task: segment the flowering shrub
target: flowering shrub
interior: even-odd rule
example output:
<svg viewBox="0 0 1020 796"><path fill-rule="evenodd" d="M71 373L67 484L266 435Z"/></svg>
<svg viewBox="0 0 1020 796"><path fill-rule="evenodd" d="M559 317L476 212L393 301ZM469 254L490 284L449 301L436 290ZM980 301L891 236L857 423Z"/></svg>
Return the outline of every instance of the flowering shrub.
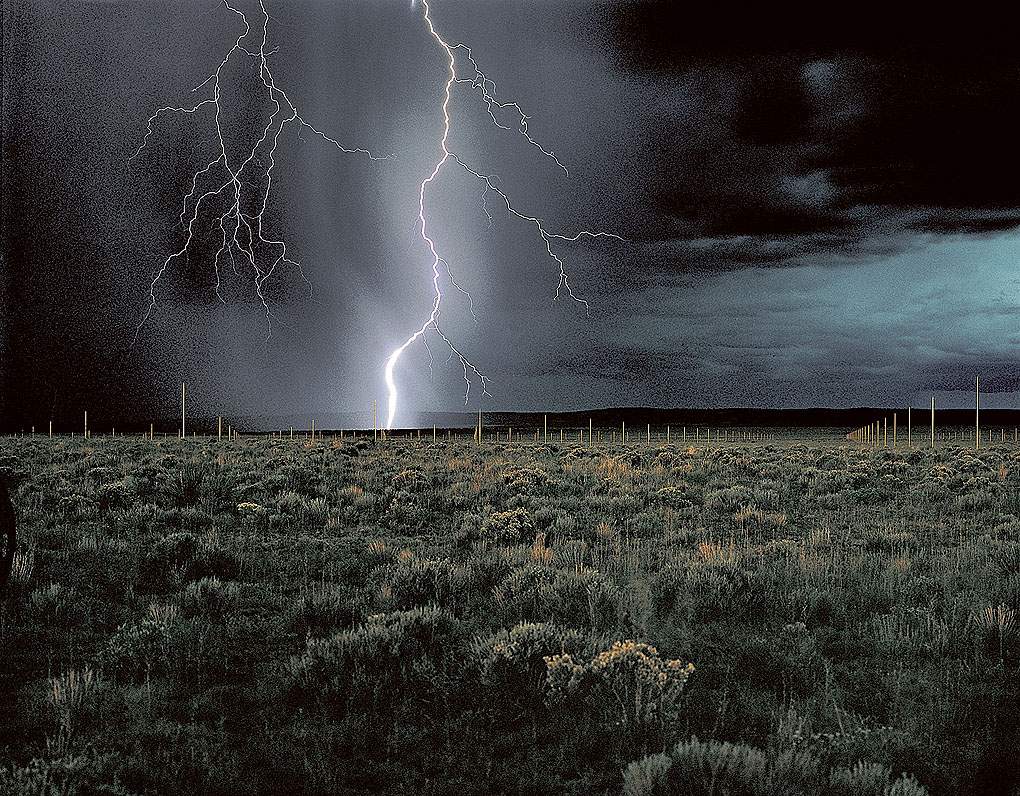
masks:
<svg viewBox="0 0 1020 796"><path fill-rule="evenodd" d="M541 495L549 481L549 477L547 473L535 467L528 467L508 471L503 476L503 480L512 494L533 495Z"/></svg>
<svg viewBox="0 0 1020 796"><path fill-rule="evenodd" d="M515 508L508 511L497 512L489 516L482 524L480 531L483 538L502 544L518 544L532 541L536 531L535 527L527 510L523 508Z"/></svg>
<svg viewBox="0 0 1020 796"><path fill-rule="evenodd" d="M680 696L695 666L678 660L663 659L656 648L648 644L627 640L614 642L609 650L599 653L590 660L577 661L569 652L546 657L548 698L551 703L569 703L577 708L581 705L594 712L600 721L619 727L623 731L640 732L660 723L674 720L680 712Z"/></svg>

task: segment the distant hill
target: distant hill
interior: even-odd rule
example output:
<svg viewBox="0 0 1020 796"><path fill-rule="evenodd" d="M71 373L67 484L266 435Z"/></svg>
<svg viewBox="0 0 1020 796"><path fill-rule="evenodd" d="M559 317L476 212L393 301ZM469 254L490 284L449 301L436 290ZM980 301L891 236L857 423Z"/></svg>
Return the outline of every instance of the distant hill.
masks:
<svg viewBox="0 0 1020 796"><path fill-rule="evenodd" d="M618 407L566 412L530 412L482 411L483 426L488 429L513 427L520 430L541 428L546 417L549 430L564 428L587 428L590 418L595 428L618 428L623 422L636 433L648 424L660 429L668 425L675 427L746 428L808 428L850 430L887 417L891 428L894 411L901 428L906 429L907 411L906 407L810 408L805 409L715 408ZM418 427L425 429L471 429L477 422L478 412L425 413L418 415ZM316 430L330 431L354 428L371 431L372 417L360 414L324 416L316 420ZM310 426L310 418L276 418L264 417L237 424L247 430L287 429L294 424L296 430L306 431ZM1020 410L1002 409L981 409L982 428L1020 426ZM937 427L974 427L974 409L936 409ZM913 426L918 429L929 427L930 415L928 408L914 408L912 412Z"/></svg>
<svg viewBox="0 0 1020 796"><path fill-rule="evenodd" d="M907 408L889 408L867 407L841 409L831 408L789 409L733 408L701 409L638 407L630 407L547 414L549 428L587 426L590 417L596 427L617 427L624 422L636 431L649 423L653 426L758 427L844 428L848 430L887 417L891 426L894 412L904 429L907 422ZM483 424L489 426L541 427L543 423L543 413L499 412L482 412ZM1020 426L1020 410L982 409L981 414L981 427L1007 427ZM936 409L936 426L959 426L972 427L974 423L974 409ZM920 428L930 423L930 410L916 408L911 411L914 426ZM467 427L474 426L477 415L465 417Z"/></svg>

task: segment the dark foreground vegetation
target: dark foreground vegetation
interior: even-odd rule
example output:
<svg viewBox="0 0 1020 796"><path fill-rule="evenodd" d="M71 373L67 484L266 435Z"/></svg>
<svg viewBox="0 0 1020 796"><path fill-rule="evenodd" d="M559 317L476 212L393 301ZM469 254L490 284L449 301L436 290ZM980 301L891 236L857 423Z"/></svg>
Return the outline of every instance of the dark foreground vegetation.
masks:
<svg viewBox="0 0 1020 796"><path fill-rule="evenodd" d="M0 441L0 472L10 475L21 540L0 622L0 793L575 793L889 796L1015 792L1020 661L1020 452L1008 445L982 450L871 451L831 445L597 448L528 444L302 443L280 440L200 441L21 439Z"/></svg>

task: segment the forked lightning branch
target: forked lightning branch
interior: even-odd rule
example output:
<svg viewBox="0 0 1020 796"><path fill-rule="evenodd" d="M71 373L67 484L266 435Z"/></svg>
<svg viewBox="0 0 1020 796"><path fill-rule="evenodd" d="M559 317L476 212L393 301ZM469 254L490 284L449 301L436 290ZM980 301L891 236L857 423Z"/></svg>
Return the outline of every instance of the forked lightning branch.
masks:
<svg viewBox="0 0 1020 796"><path fill-rule="evenodd" d="M277 150L286 127L305 128L339 151L376 160L388 159L365 148L348 145L311 124L276 82L270 60L277 50L269 45L270 16L264 0L259 0L259 23L254 27L247 14L223 0L225 8L237 17L243 28L216 68L193 92L209 94L191 105L159 107L148 119L146 132L132 160L143 154L164 117L208 117L217 142L210 160L192 174L181 204L182 245L162 258L152 280L146 309L136 330L135 341L156 307L158 289L170 268L197 249L197 241L210 224L219 233L211 264L216 296L222 301L220 290L224 269L249 279L266 317L267 337L272 333L273 312L267 296L267 283L283 267L295 268L304 280L299 261L290 255L282 233L272 233L269 215ZM521 208L504 190L495 176L471 163L448 146L452 126L451 101L455 88L475 94L494 129L516 133L566 176L570 172L555 153L533 137L529 117L517 102L499 99L496 83L483 72L471 48L461 43L449 43L436 28L428 2L421 3L426 29L443 54L446 70L439 111L443 122L436 159L419 185L417 228L429 262L432 299L419 324L387 358L382 371L387 392L386 428L392 427L400 405L396 369L403 352L420 340L432 371L433 357L428 337L435 336L462 365L466 405L474 382L485 396L489 379L458 346L441 321L445 286L449 286L464 295L474 316L473 302L468 291L456 281L449 257L439 250L431 229L428 200L429 190L451 163L476 179L482 186L483 211L490 224L493 220L484 198L491 193L506 210L506 217L527 226L555 271L555 299L565 296L589 310L589 302L574 292L560 249L583 239L622 238L612 232L584 229L568 232L552 231L543 219ZM230 145L224 110L232 90L223 73L233 59L251 59L256 90L266 96L267 114L251 148Z"/></svg>

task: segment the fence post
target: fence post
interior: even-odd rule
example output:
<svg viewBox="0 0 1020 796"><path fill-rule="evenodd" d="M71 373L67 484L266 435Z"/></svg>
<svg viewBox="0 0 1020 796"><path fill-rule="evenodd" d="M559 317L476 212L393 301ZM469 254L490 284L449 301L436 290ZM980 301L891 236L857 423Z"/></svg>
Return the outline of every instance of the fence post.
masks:
<svg viewBox="0 0 1020 796"><path fill-rule="evenodd" d="M980 393L979 376L975 376L975 449L980 449L980 427L979 420L980 398Z"/></svg>

